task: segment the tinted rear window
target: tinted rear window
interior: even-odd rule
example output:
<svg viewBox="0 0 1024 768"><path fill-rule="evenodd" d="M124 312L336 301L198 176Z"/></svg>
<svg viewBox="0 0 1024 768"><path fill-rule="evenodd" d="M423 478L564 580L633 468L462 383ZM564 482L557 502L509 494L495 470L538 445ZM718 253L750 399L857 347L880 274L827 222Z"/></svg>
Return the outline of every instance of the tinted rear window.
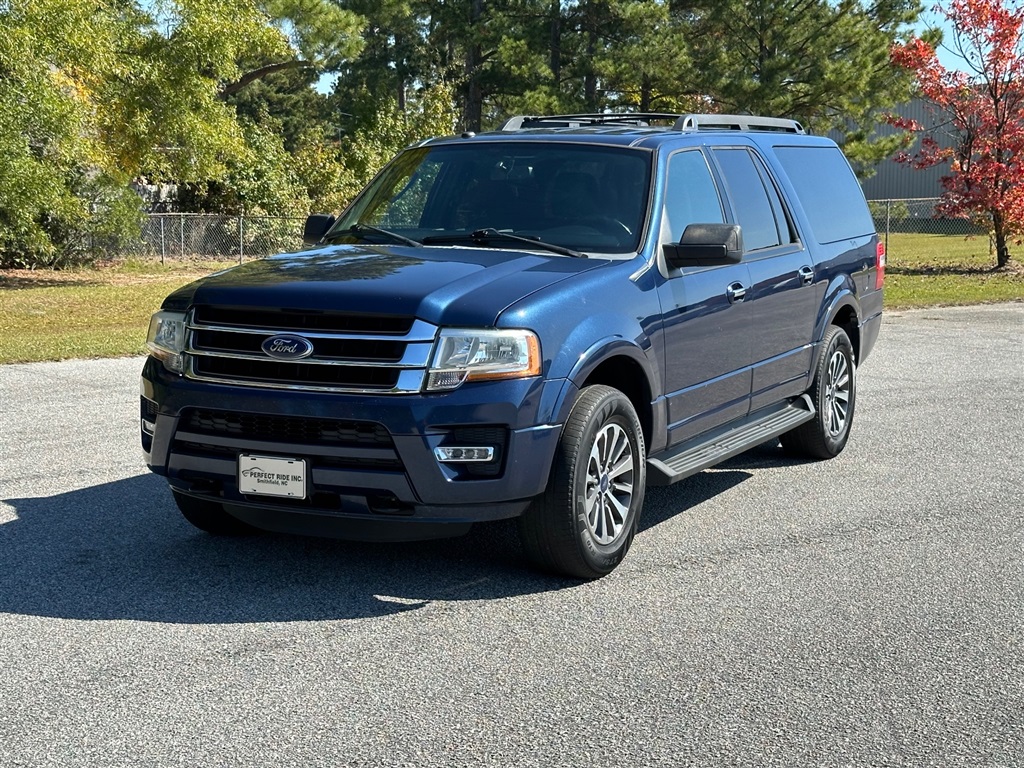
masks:
<svg viewBox="0 0 1024 768"><path fill-rule="evenodd" d="M841 151L835 147L775 147L776 154L785 169L807 215L815 241L824 244L873 233L875 228L858 181Z"/></svg>
<svg viewBox="0 0 1024 768"><path fill-rule="evenodd" d="M741 148L733 149L715 150L715 155L722 169L733 200L737 220L743 231L743 242L745 251L752 251L781 244L776 219L763 182L748 151Z"/></svg>

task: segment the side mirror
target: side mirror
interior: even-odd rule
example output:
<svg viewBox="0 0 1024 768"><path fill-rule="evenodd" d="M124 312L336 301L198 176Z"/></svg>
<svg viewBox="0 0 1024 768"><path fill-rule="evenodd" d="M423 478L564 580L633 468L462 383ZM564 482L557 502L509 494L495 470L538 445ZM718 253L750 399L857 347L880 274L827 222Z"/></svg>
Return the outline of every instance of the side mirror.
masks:
<svg viewBox="0 0 1024 768"><path fill-rule="evenodd" d="M312 214L305 220L303 235L303 242L306 244L317 244L323 237L335 222L335 217L331 215L319 214Z"/></svg>
<svg viewBox="0 0 1024 768"><path fill-rule="evenodd" d="M741 226L734 224L712 223L695 223L687 226L679 243L665 244L663 249L667 263L673 267L696 266L718 266L741 262L743 251L743 244Z"/></svg>

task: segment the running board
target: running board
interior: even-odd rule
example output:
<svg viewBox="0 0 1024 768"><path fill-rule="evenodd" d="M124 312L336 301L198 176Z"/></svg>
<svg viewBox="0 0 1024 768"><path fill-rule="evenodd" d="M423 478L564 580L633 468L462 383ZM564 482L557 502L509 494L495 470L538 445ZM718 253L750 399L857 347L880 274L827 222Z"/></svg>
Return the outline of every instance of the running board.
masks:
<svg viewBox="0 0 1024 768"><path fill-rule="evenodd" d="M779 408L774 408L769 412L723 432L716 432L695 442L689 442L648 459L648 483L657 486L670 485L737 455L764 442L780 435L814 418L816 410L807 394Z"/></svg>

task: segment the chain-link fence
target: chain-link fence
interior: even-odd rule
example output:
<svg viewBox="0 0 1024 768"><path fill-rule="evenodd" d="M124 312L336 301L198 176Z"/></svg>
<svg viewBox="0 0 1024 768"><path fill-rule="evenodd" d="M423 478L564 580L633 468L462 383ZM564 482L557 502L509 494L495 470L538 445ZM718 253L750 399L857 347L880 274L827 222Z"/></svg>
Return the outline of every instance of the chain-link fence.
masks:
<svg viewBox="0 0 1024 768"><path fill-rule="evenodd" d="M282 217L228 216L188 213L148 214L144 219L139 237L103 247L109 258L158 258L162 261L210 258L246 260L298 249L302 244L303 219Z"/></svg>
<svg viewBox="0 0 1024 768"><path fill-rule="evenodd" d="M246 260L298 249L302 244L303 219L282 217L230 216L186 213L149 214L145 219L139 238L112 244L94 243L95 249L104 251L108 258L158 258L162 261L207 258ZM939 217L934 211L939 199L904 199L868 201L878 233L885 243L890 260L922 261L934 256L941 259L944 253L972 251L978 256L987 255L990 247L987 230L968 220Z"/></svg>
<svg viewBox="0 0 1024 768"><path fill-rule="evenodd" d="M885 243L890 265L925 263L940 264L944 262L987 258L991 250L988 229L967 219L943 217L935 213L939 198L922 199L869 200L869 207L879 236Z"/></svg>

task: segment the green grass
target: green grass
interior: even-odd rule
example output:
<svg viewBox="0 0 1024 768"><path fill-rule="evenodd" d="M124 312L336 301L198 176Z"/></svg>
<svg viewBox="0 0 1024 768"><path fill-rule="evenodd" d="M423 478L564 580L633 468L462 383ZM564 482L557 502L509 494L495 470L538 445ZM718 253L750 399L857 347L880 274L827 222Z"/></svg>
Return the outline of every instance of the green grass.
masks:
<svg viewBox="0 0 1024 768"><path fill-rule="evenodd" d="M989 241L987 236L966 238L960 235L916 234L912 233L890 233L888 241L887 249L890 267L919 268L923 267L932 268L966 269L991 268L995 263L995 257L989 253Z"/></svg>
<svg viewBox="0 0 1024 768"><path fill-rule="evenodd" d="M161 266L157 263L127 263L113 267L56 272L16 270L0 271L0 363L27 362L73 358L108 357L142 354L150 316L171 291L210 272L228 265L222 261Z"/></svg>
<svg viewBox="0 0 1024 768"><path fill-rule="evenodd" d="M989 239L983 236L968 239L957 235L915 234L891 233L888 244L888 263L885 287L885 306L894 309L961 305L1019 300L1024 300L1024 272L1017 270L992 271L996 260L989 252Z"/></svg>
<svg viewBox="0 0 1024 768"><path fill-rule="evenodd" d="M57 272L13 270L0 272L0 363L23 362L142 354L150 316L169 292L212 271L231 266L232 262L159 263L151 261L129 261L113 266ZM898 309L1024 300L1024 270L992 271L994 258L989 255L987 238L895 233L889 237L885 308Z"/></svg>

